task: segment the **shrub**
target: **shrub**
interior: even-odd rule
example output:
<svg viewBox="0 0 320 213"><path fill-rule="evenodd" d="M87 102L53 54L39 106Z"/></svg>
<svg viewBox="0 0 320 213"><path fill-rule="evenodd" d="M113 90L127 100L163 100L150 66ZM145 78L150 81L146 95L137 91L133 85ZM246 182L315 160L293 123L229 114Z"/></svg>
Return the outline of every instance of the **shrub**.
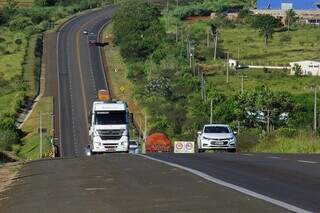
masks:
<svg viewBox="0 0 320 213"><path fill-rule="evenodd" d="M289 138L297 136L298 132L298 130L297 129L289 128L280 128L276 130L275 133L277 135L281 137L289 137Z"/></svg>
<svg viewBox="0 0 320 213"><path fill-rule="evenodd" d="M18 142L19 140L17 133L15 131L8 129L0 129L0 149L5 150L11 150L12 145Z"/></svg>

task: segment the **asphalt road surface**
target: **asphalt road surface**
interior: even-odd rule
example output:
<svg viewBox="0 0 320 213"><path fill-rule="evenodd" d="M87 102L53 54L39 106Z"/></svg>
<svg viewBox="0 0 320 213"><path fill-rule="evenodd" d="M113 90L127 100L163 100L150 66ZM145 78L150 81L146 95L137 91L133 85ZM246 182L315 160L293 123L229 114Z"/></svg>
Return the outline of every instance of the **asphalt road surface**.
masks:
<svg viewBox="0 0 320 213"><path fill-rule="evenodd" d="M269 154L239 153L235 154L227 153L204 153L191 155L163 154L151 154L151 157L184 166L204 173L213 177L244 188L299 207L311 211L320 212L320 155L284 154Z"/></svg>
<svg viewBox="0 0 320 213"><path fill-rule="evenodd" d="M88 41L95 38L104 24L108 23L115 11L115 7L110 7L99 10L88 12L69 21L61 28L56 40L50 37L50 41L56 41L57 52L55 60L58 74L59 136L60 150L63 158L52 160L44 160L27 163L22 169L12 186L6 192L0 192L0 212L144 212L285 212L289 209L299 212L306 210L320 212L320 155L296 155L204 153L191 155L155 154L144 156L125 154L116 154L100 155L87 158L82 156L84 147L88 142L88 116L92 102L95 98L97 90L107 87L99 52L99 46L89 45ZM84 35L82 30L87 30L90 35Z"/></svg>
<svg viewBox="0 0 320 213"><path fill-rule="evenodd" d="M26 164L10 189L0 195L0 212L5 213L11 213L22 212L26 213L49 212L78 212L90 212L94 213L105 212L115 213L120 212L243 212L288 212L284 209L276 206L207 181L202 178L176 168L135 155L125 154L111 154L91 157L38 161Z"/></svg>
<svg viewBox="0 0 320 213"><path fill-rule="evenodd" d="M97 10L88 12L84 15L79 16L71 20L61 27L57 37L57 60L59 108L59 141L61 156L65 157L82 156L84 152L84 147L89 143L88 129L89 131L88 118L92 103L96 98L98 89L106 89L107 85L100 57L100 46L88 44L89 40L93 40L98 41L98 34L103 25L109 22L115 11L115 7L108 7L101 10ZM84 30L89 31L88 35L83 34Z"/></svg>

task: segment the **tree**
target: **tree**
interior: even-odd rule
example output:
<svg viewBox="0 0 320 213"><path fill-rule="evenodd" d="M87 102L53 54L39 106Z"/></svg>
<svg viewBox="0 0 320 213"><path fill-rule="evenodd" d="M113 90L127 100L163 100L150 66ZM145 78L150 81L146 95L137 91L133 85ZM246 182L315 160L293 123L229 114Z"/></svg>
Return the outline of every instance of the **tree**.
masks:
<svg viewBox="0 0 320 213"><path fill-rule="evenodd" d="M266 46L268 45L268 41L271 39L274 32L276 28L280 27L281 25L280 21L274 17L270 15L258 15L254 17L251 24L253 28L254 28L258 29L263 37L264 37L265 45Z"/></svg>
<svg viewBox="0 0 320 213"><path fill-rule="evenodd" d="M285 24L287 25L288 33L290 30L290 26L294 24L297 20L299 18L295 15L298 15L293 11L295 10L291 9L286 11Z"/></svg>
<svg viewBox="0 0 320 213"><path fill-rule="evenodd" d="M297 76L301 76L303 74L301 65L300 65L296 63L295 63L292 69L293 69L295 75Z"/></svg>
<svg viewBox="0 0 320 213"><path fill-rule="evenodd" d="M120 46L120 50L123 57L127 59L140 59L144 60L161 44L162 40L165 36L165 31L163 26L159 19L161 14L159 10L154 6L147 3L143 1L139 0L132 4L132 1L127 1L122 4L118 10L113 20L114 21L113 30L115 37L115 42Z"/></svg>

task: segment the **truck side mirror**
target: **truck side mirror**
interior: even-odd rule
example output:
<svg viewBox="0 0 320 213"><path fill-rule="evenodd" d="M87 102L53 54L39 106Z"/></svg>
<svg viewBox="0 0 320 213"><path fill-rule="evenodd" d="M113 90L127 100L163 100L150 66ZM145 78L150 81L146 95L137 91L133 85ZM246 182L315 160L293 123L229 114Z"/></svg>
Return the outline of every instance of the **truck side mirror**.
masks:
<svg viewBox="0 0 320 213"><path fill-rule="evenodd" d="M236 135L239 133L235 131L234 130L233 134Z"/></svg>
<svg viewBox="0 0 320 213"><path fill-rule="evenodd" d="M88 116L88 122L90 125L92 117L92 113L91 110Z"/></svg>
<svg viewBox="0 0 320 213"><path fill-rule="evenodd" d="M199 131L197 133L198 135L202 135L200 134L203 132Z"/></svg>

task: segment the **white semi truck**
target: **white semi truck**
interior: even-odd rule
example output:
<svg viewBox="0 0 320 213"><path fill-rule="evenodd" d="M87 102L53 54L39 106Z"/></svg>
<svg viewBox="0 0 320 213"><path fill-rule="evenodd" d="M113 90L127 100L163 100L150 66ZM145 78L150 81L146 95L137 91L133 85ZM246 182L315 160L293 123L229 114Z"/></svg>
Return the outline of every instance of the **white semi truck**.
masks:
<svg viewBox="0 0 320 213"><path fill-rule="evenodd" d="M90 156L90 155L98 153L115 152L129 152L129 114L128 107L126 103L122 101L114 101L110 100L108 90L99 90L98 95L99 100L93 102L92 110L89 117L90 126L89 133L90 141L86 149L86 155Z"/></svg>

